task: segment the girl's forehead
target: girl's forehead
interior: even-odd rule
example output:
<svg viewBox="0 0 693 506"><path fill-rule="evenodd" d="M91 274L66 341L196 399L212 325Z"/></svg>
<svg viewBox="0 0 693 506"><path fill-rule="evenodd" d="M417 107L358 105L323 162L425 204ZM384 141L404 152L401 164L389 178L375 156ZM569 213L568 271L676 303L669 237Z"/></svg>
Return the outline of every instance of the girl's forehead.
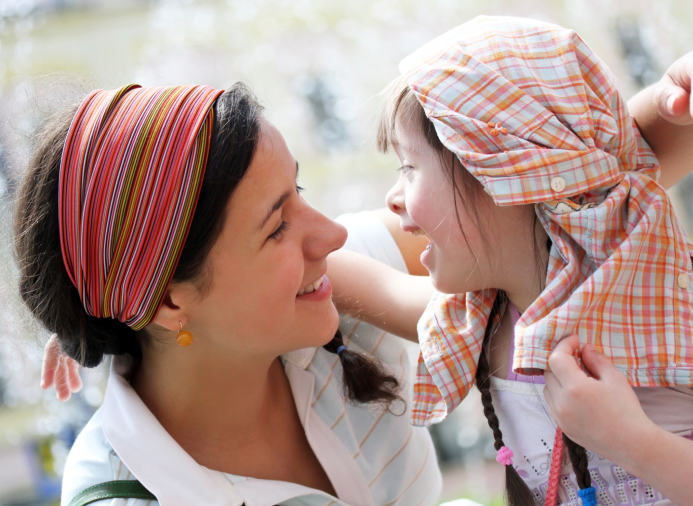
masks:
<svg viewBox="0 0 693 506"><path fill-rule="evenodd" d="M398 115L392 135L391 142L393 149L398 153L418 155L424 154L427 143L419 125L411 118L404 115Z"/></svg>

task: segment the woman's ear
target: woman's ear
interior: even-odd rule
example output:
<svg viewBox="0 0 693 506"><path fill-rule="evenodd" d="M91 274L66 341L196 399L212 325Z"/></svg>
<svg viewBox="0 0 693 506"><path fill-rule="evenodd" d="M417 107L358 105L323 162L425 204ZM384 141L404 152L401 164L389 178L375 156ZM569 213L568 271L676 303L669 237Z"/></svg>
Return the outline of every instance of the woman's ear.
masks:
<svg viewBox="0 0 693 506"><path fill-rule="evenodd" d="M191 294L186 293L189 291L188 287L181 285L169 286L161 303L158 312L151 322L171 331L178 331L187 325L189 318L187 314L187 302Z"/></svg>

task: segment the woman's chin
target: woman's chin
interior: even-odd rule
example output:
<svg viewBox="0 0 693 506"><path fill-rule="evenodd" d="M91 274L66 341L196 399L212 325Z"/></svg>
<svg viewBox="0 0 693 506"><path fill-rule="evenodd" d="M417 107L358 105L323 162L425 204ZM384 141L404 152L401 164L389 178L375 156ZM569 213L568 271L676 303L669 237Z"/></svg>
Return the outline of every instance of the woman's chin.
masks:
<svg viewBox="0 0 693 506"><path fill-rule="evenodd" d="M311 347L320 347L329 343L334 337L339 327L339 315L334 304L330 303L330 307L326 308L318 317L312 319L304 333L307 343L300 348Z"/></svg>

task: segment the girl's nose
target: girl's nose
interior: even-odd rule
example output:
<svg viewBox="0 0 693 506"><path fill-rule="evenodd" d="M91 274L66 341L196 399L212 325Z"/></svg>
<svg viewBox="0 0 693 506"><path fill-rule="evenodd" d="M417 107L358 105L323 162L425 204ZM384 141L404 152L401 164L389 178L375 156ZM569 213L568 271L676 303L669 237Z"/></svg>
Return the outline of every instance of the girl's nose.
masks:
<svg viewBox="0 0 693 506"><path fill-rule="evenodd" d="M402 190L402 186L398 180L396 184L389 190L386 196L386 202L389 209L394 213L400 215L405 209L405 205L404 194Z"/></svg>

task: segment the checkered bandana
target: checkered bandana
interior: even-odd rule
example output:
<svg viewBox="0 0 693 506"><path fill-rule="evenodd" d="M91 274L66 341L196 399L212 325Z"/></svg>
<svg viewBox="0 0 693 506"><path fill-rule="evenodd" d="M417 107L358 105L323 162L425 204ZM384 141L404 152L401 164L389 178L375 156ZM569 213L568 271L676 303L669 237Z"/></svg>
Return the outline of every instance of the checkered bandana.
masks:
<svg viewBox="0 0 693 506"><path fill-rule="evenodd" d="M416 51L399 65L443 143L482 184L498 205L535 204L537 215L553 242L544 292L523 314L515 329L514 371L546 370L550 352L561 339L575 333L610 357L634 386L693 385L693 285L691 245L664 190L656 182L660 173L657 160L638 132L611 72L573 31L535 20L499 17L480 17L456 28ZM453 295L435 294L419 323L420 354L412 419L417 426L442 421L463 399L473 384L486 326L496 293L493 289L479 292Z"/></svg>

